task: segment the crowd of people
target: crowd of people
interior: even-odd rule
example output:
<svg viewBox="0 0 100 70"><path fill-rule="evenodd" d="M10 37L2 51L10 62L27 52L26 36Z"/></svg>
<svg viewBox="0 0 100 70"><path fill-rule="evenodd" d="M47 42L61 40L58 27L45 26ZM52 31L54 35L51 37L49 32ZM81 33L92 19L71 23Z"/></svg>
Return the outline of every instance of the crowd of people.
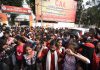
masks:
<svg viewBox="0 0 100 70"><path fill-rule="evenodd" d="M58 29L49 28L37 27L12 27L8 28L4 25L0 26L0 70L100 70L100 31L98 28L92 29L94 28L90 28L89 32L87 32L83 35L74 35L73 32L72 34L68 28L62 29L64 28Z"/></svg>

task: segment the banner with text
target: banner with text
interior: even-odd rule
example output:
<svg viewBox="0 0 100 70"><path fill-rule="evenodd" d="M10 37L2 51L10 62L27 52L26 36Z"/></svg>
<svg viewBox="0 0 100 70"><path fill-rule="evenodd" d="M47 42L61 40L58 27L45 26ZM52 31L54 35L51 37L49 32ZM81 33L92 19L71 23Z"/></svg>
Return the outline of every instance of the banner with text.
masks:
<svg viewBox="0 0 100 70"><path fill-rule="evenodd" d="M9 6L5 5L1 5L1 8L2 12L14 13L21 14L31 14L31 9L21 7Z"/></svg>
<svg viewBox="0 0 100 70"><path fill-rule="evenodd" d="M50 21L65 22L75 22L76 13L77 5L77 1L73 0L36 0L35 7L36 5L36 18L37 20L41 20L42 19L43 20Z"/></svg>

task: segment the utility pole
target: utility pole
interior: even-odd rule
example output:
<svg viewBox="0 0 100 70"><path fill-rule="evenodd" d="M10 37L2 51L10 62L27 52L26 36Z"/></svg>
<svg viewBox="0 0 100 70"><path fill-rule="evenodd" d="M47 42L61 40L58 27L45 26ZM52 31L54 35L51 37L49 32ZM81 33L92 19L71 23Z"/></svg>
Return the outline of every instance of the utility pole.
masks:
<svg viewBox="0 0 100 70"><path fill-rule="evenodd" d="M83 11L84 5L82 5L82 3L83 2L79 2L82 6L80 17L79 22L78 28L79 27L81 26L81 22L83 13L84 9ZM81 7L80 5L79 10Z"/></svg>
<svg viewBox="0 0 100 70"><path fill-rule="evenodd" d="M43 25L43 14L42 10L43 4L43 0L41 0L41 28Z"/></svg>
<svg viewBox="0 0 100 70"><path fill-rule="evenodd" d="M82 18L83 12L83 10L81 10L81 13L79 21L79 26L80 28Z"/></svg>

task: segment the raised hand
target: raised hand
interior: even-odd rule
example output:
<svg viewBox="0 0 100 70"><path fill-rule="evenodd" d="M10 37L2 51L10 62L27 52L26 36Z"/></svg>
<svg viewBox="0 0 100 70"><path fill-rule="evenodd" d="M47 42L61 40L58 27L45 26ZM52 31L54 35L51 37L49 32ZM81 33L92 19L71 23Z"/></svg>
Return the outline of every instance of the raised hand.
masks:
<svg viewBox="0 0 100 70"><path fill-rule="evenodd" d="M74 51L73 53L71 49L66 49L65 52L69 55L74 55Z"/></svg>

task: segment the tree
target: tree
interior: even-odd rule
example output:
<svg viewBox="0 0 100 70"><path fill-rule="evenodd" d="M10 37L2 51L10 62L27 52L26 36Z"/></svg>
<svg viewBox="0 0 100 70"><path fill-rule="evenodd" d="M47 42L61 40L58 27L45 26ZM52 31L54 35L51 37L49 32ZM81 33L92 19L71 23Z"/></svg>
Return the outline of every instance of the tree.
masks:
<svg viewBox="0 0 100 70"><path fill-rule="evenodd" d="M1 4L5 5L14 6L21 7L22 5L23 0L0 0L0 5L3 5ZM14 25L15 23L14 22L16 21L14 21L17 15L18 17L18 14L17 14L11 14L10 17L11 18L10 25Z"/></svg>
<svg viewBox="0 0 100 70"><path fill-rule="evenodd" d="M35 0L26 0L26 1L32 10L34 14L36 14L35 11Z"/></svg>
<svg viewBox="0 0 100 70"><path fill-rule="evenodd" d="M76 19L75 23L80 25L78 26L80 26L81 17L83 8L82 7L83 0L79 0L76 2L78 2L77 6Z"/></svg>
<svg viewBox="0 0 100 70"><path fill-rule="evenodd" d="M86 11L85 15L87 15L82 17L82 22L86 25L94 25L98 27L100 27L100 4L98 5L97 5L87 8L89 9L85 9Z"/></svg>
<svg viewBox="0 0 100 70"><path fill-rule="evenodd" d="M24 0L0 0L0 4L8 5L13 6L17 6L18 7L22 6L22 1Z"/></svg>
<svg viewBox="0 0 100 70"><path fill-rule="evenodd" d="M87 4L91 6L87 9L83 8L82 6L82 0L78 0L81 1L81 3L77 6L82 8L78 8L77 11L76 23L80 25L80 24L84 24L85 27L87 27L91 25L96 25L94 26L100 27L100 3L97 5L95 5L91 7L92 4L88 4L90 3ZM93 1L94 3L94 0Z"/></svg>

